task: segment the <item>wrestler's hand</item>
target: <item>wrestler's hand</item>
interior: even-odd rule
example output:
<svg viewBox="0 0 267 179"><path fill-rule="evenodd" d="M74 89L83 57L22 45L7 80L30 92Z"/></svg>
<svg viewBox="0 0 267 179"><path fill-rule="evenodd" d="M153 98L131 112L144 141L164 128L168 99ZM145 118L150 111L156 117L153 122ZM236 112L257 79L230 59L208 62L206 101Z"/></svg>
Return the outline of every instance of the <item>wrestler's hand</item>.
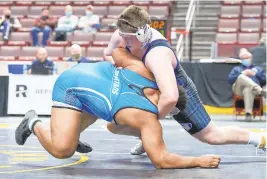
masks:
<svg viewBox="0 0 267 179"><path fill-rule="evenodd" d="M202 168L217 168L220 163L221 160L219 156L215 155L205 155L198 157L196 163L197 161L197 166L201 167Z"/></svg>

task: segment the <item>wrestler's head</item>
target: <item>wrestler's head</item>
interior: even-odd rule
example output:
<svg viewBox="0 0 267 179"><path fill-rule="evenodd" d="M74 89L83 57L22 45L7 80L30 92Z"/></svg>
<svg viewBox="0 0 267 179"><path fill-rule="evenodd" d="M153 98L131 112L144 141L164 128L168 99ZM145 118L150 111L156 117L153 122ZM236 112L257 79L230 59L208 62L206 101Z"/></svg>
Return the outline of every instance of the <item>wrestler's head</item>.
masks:
<svg viewBox="0 0 267 179"><path fill-rule="evenodd" d="M120 15L117 21L117 25L119 32L120 35L123 39L128 47L135 47L139 48L143 46L146 46L151 38L152 34L149 24L151 24L151 21L149 16L147 12L143 9L139 7L132 5L128 7L124 9L124 10Z"/></svg>

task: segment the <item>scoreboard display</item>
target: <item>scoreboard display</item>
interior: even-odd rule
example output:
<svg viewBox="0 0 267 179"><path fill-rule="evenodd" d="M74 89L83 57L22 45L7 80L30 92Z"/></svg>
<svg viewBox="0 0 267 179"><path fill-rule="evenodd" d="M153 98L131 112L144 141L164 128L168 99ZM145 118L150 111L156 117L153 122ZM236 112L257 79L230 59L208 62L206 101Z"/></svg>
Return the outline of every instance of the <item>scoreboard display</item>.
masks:
<svg viewBox="0 0 267 179"><path fill-rule="evenodd" d="M151 19L152 22L150 26L155 29L158 30L166 39L167 33L167 19L159 19L161 20L157 19Z"/></svg>

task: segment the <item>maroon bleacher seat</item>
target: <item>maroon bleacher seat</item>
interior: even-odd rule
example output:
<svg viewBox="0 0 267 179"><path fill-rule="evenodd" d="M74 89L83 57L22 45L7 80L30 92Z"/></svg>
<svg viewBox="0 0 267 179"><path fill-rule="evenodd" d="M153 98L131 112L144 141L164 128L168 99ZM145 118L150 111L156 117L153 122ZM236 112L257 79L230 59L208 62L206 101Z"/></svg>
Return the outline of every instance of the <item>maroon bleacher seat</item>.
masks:
<svg viewBox="0 0 267 179"><path fill-rule="evenodd" d="M28 46L29 44L29 42L25 41L10 41L10 39L7 43L8 46Z"/></svg>
<svg viewBox="0 0 267 179"><path fill-rule="evenodd" d="M244 4L261 4L265 1L263 0L244 0L244 2L243 0Z"/></svg>
<svg viewBox="0 0 267 179"><path fill-rule="evenodd" d="M121 13L127 6L122 6L124 5L120 6L109 6L108 15L108 17L112 17L110 18L114 17L114 18L119 16Z"/></svg>
<svg viewBox="0 0 267 179"><path fill-rule="evenodd" d="M73 6L83 6L84 8L89 5L92 4L92 1L73 1Z"/></svg>
<svg viewBox="0 0 267 179"><path fill-rule="evenodd" d="M155 0L154 1L153 0L151 4L153 5L164 6L169 6L171 2L171 0Z"/></svg>
<svg viewBox="0 0 267 179"><path fill-rule="evenodd" d="M231 19L225 18L227 19L223 18L220 18L218 24L218 31L221 32L236 32L239 28L239 19Z"/></svg>
<svg viewBox="0 0 267 179"><path fill-rule="evenodd" d="M216 36L216 42L219 43L230 43L230 44L238 42L237 41L237 34L235 33L217 33Z"/></svg>
<svg viewBox="0 0 267 179"><path fill-rule="evenodd" d="M149 7L150 6L139 5L138 7L142 8L146 11L148 11Z"/></svg>
<svg viewBox="0 0 267 179"><path fill-rule="evenodd" d="M96 6L107 6L111 4L111 1L93 1L93 5Z"/></svg>
<svg viewBox="0 0 267 179"><path fill-rule="evenodd" d="M239 4L240 5L242 1L243 0L223 0L223 4Z"/></svg>
<svg viewBox="0 0 267 179"><path fill-rule="evenodd" d="M0 8L4 7L5 6L9 6L14 5L14 2L12 1L1 1L0 4Z"/></svg>
<svg viewBox="0 0 267 179"><path fill-rule="evenodd" d="M266 5L264 5L263 8L263 17L266 18L266 12L267 14L266 9Z"/></svg>
<svg viewBox="0 0 267 179"><path fill-rule="evenodd" d="M34 5L39 6L49 6L53 3L50 1L36 1L35 0Z"/></svg>
<svg viewBox="0 0 267 179"><path fill-rule="evenodd" d="M263 28L262 26L263 32L266 32L266 18L264 18L263 21Z"/></svg>
<svg viewBox="0 0 267 179"><path fill-rule="evenodd" d="M48 47L50 46L46 47L48 54L49 57L64 57L64 47Z"/></svg>
<svg viewBox="0 0 267 179"><path fill-rule="evenodd" d="M39 47L27 46L23 47L22 46L20 56L28 57L33 56L35 56Z"/></svg>
<svg viewBox="0 0 267 179"><path fill-rule="evenodd" d="M149 6L149 8L148 12L151 17L160 17L158 18L164 17L168 17L169 13L168 10L168 6Z"/></svg>
<svg viewBox="0 0 267 179"><path fill-rule="evenodd" d="M256 44L258 43L260 39L260 35L261 34L257 33L252 32L254 33L248 33L242 32L238 34L238 41L239 43L248 44Z"/></svg>
<svg viewBox="0 0 267 179"><path fill-rule="evenodd" d="M48 46L59 47L65 47L70 45L71 44L67 41L48 41Z"/></svg>
<svg viewBox="0 0 267 179"><path fill-rule="evenodd" d="M12 41L27 41L27 42L31 41L31 38L29 33L23 32L13 32L12 34L11 32L10 39Z"/></svg>
<svg viewBox="0 0 267 179"><path fill-rule="evenodd" d="M86 7L84 6L73 6L73 15L80 16L84 16L85 15Z"/></svg>
<svg viewBox="0 0 267 179"><path fill-rule="evenodd" d="M100 16L101 17L106 16L108 13L108 6L94 6L94 14L96 14Z"/></svg>
<svg viewBox="0 0 267 179"><path fill-rule="evenodd" d="M50 14L53 16L63 16L65 11L65 6L50 6Z"/></svg>
<svg viewBox="0 0 267 179"><path fill-rule="evenodd" d="M64 7L68 5L72 5L72 2L70 1L55 1L54 0L53 5L59 6L63 6Z"/></svg>
<svg viewBox="0 0 267 179"><path fill-rule="evenodd" d="M99 58L103 58L103 52L105 48L103 47L88 47L86 56L88 56L90 58L98 57Z"/></svg>
<svg viewBox="0 0 267 179"><path fill-rule="evenodd" d="M35 19L27 18L22 18L24 19L20 19L20 22L23 28L29 28L33 27L33 26Z"/></svg>
<svg viewBox="0 0 267 179"><path fill-rule="evenodd" d="M29 9L28 17L29 16L39 16L41 14L41 10L47 6L31 6Z"/></svg>
<svg viewBox="0 0 267 179"><path fill-rule="evenodd" d="M1 56L19 56L20 54L20 47L18 46L2 46L1 49Z"/></svg>
<svg viewBox="0 0 267 179"><path fill-rule="evenodd" d="M249 49L256 46L258 44L240 44L236 43L234 44L218 44L218 56L221 57L236 57L237 53L240 49L241 48L245 48Z"/></svg>
<svg viewBox="0 0 267 179"><path fill-rule="evenodd" d="M15 4L15 6L31 6L33 3L33 1L16 1Z"/></svg>
<svg viewBox="0 0 267 179"><path fill-rule="evenodd" d="M148 1L141 1L135 0L132 2L134 5L141 6L147 6L151 3Z"/></svg>
<svg viewBox="0 0 267 179"><path fill-rule="evenodd" d="M94 39L94 37L92 33L85 33L80 31L77 31L73 32L73 35L68 37L68 40L72 42L72 44L79 44L81 46L89 46L90 44Z"/></svg>
<svg viewBox="0 0 267 179"><path fill-rule="evenodd" d="M27 16L29 12L29 7L27 6L13 6L11 7L12 15L17 16Z"/></svg>
<svg viewBox="0 0 267 179"><path fill-rule="evenodd" d="M240 13L240 6L238 5L225 5L221 7L221 12L220 16L223 17L231 18L235 18L239 17Z"/></svg>
<svg viewBox="0 0 267 179"><path fill-rule="evenodd" d="M110 39L113 33L114 32L99 32L95 34L95 37L94 42L109 42Z"/></svg>
<svg viewBox="0 0 267 179"><path fill-rule="evenodd" d="M117 22L115 21L118 19L112 18L103 18L101 21L101 25L110 25Z"/></svg>
<svg viewBox="0 0 267 179"><path fill-rule="evenodd" d="M17 60L24 61L32 61L36 59L36 57L34 56L21 56L17 58L19 59Z"/></svg>
<svg viewBox="0 0 267 179"><path fill-rule="evenodd" d="M117 1L113 1L112 5L123 5L128 6L132 3L131 2L130 0L120 1L119 1L115 0Z"/></svg>
<svg viewBox="0 0 267 179"><path fill-rule="evenodd" d="M242 10L243 8L242 12L242 16L245 17L261 17L262 13L262 6L260 5L243 5Z"/></svg>
<svg viewBox="0 0 267 179"><path fill-rule="evenodd" d="M240 28L241 31L246 31L250 32L255 31L260 31L261 27L261 19L259 18L249 18L247 19L241 19Z"/></svg>
<svg viewBox="0 0 267 179"><path fill-rule="evenodd" d="M0 61L9 61L16 60L16 57L14 56L0 56Z"/></svg>

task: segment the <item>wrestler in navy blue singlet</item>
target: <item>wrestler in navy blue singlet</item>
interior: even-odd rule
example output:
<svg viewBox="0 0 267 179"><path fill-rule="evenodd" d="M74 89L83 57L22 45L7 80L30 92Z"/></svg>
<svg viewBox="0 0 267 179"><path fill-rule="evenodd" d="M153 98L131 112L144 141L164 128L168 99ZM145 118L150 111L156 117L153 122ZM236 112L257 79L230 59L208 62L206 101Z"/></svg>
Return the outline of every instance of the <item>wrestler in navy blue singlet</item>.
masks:
<svg viewBox="0 0 267 179"><path fill-rule="evenodd" d="M124 108L135 108L151 112L158 115L158 108L146 98L143 92L143 88L149 88L158 89L156 83L132 71L125 69L118 69L108 62L99 62L97 63L78 64L62 73L55 83L52 95L53 107L60 108L67 108L79 111L85 111L91 114L107 121L112 122L115 114L120 110Z"/></svg>
<svg viewBox="0 0 267 179"><path fill-rule="evenodd" d="M200 131L206 127L210 122L211 121L209 116L205 109L199 96L196 88L194 84L190 78L187 75L180 64L176 55L175 52L173 52L175 56L177 61L177 65L174 71L178 85L183 87L185 90L187 95L187 99L186 108L178 114L174 116L173 116L175 120L181 124L188 133L193 134L194 134ZM145 53L142 58L142 60L145 65L145 59L148 52L152 49L159 46L163 46L169 48L173 51L171 46L170 45L167 40L163 39L159 39L152 41L148 46ZM129 48L125 48L130 52Z"/></svg>

